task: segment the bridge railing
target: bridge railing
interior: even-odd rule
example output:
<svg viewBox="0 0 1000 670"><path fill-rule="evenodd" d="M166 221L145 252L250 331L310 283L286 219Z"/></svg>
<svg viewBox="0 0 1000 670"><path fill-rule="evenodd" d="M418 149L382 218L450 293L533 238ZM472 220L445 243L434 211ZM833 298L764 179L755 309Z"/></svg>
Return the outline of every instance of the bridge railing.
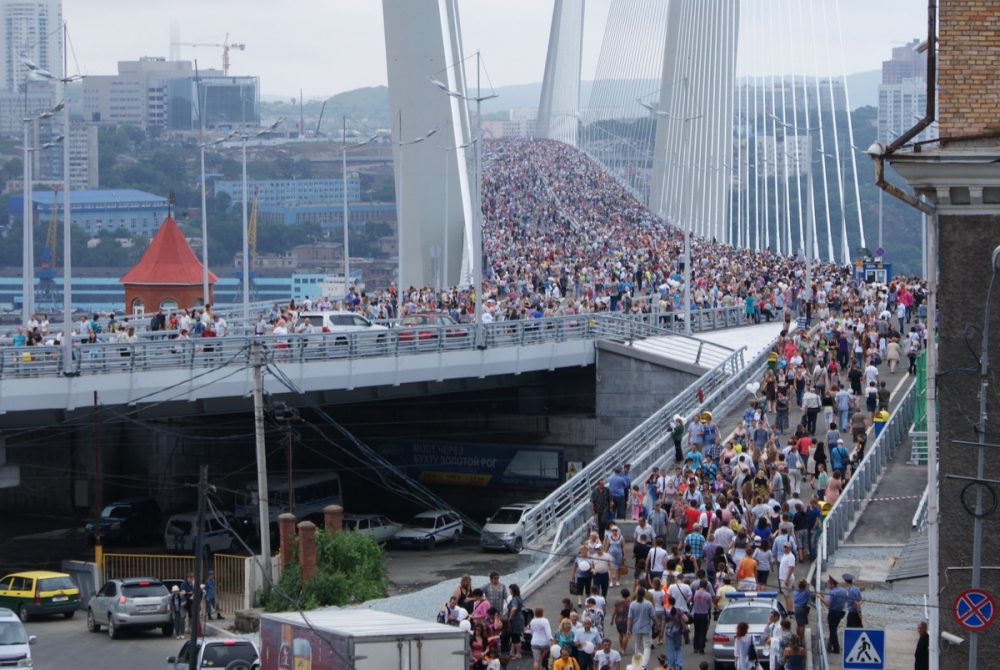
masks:
<svg viewBox="0 0 1000 670"><path fill-rule="evenodd" d="M451 326L422 326L418 328L373 328L359 331L261 336L277 362L307 362L411 355L476 349L474 324L459 324ZM249 343L254 335L181 339L173 331L149 333L135 342L74 342L70 369L76 374L88 375L168 369L201 368L249 364ZM518 347L578 340L610 339L628 342L660 336L671 336L671 346L696 359L701 366L719 359L726 348L681 336L659 325L655 320L603 313L551 318L496 322L484 325L487 348ZM0 377L7 379L59 376L63 373L63 347L9 347L0 347Z"/></svg>
<svg viewBox="0 0 1000 670"><path fill-rule="evenodd" d="M557 554L584 528L589 512L589 500L598 480L607 477L613 466L631 463L636 473L642 473L661 457L661 447L669 438L677 415L687 418L699 406L698 391L713 393L730 379L736 378L744 368L745 347L732 354L599 456L524 516L524 545L537 550L544 545L551 545L553 554Z"/></svg>

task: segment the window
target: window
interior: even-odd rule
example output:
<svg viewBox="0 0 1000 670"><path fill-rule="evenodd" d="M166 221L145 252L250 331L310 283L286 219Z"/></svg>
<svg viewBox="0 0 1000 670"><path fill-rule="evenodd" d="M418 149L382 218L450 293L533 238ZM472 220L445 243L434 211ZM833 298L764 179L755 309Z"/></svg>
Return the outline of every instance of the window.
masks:
<svg viewBox="0 0 1000 670"><path fill-rule="evenodd" d="M144 302L139 298L137 298L132 301L132 309L133 315L140 316L144 314Z"/></svg>
<svg viewBox="0 0 1000 670"><path fill-rule="evenodd" d="M168 298L161 301L160 306L161 311L171 311L179 309L176 300Z"/></svg>

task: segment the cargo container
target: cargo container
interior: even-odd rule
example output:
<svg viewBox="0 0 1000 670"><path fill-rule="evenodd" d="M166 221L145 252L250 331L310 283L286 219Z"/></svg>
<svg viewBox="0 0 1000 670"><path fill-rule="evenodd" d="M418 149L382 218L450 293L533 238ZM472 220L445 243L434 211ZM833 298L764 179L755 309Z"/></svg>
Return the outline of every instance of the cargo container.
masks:
<svg viewBox="0 0 1000 670"><path fill-rule="evenodd" d="M468 667L469 641L467 633L455 627L372 610L315 610L305 613L306 620L299 613L276 614L262 614L260 621L260 653L262 670L463 670Z"/></svg>

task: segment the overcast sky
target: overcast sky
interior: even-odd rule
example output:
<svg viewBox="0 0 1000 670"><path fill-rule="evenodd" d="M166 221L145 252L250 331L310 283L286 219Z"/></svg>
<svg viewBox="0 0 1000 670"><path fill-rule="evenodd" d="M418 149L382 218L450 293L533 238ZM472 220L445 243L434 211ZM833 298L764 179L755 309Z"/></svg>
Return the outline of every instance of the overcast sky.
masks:
<svg viewBox="0 0 1000 670"><path fill-rule="evenodd" d="M169 56L171 22L177 22L181 41L222 43L228 31L231 41L246 43L246 51L232 53L231 75L260 75L263 95L292 95L303 89L308 100L362 87L387 83L381 2L377 0L169 0L62 0L73 49L70 54L70 73L114 74L118 60L135 60L142 56ZM807 74L850 73L880 68L881 61L889 58L891 47L926 34L926 1L917 0L814 0L815 24L822 24L821 2L825 3L832 44L836 48L829 63L822 52L818 73L811 50L815 38L799 39L798 9L785 27L797 37L780 39L766 11L800 6L805 0L744 0L742 53L765 51L755 46L786 44L788 50L761 55L753 72L763 73L767 57L775 63L796 63L795 74ZM554 0L461 0L460 7L464 44L467 53L480 49L493 86L541 82ZM594 78L606 18L612 0L588 0L583 55L583 79ZM199 66L221 68L221 49L182 47L182 59L199 61ZM838 6L843 30L843 51L836 34ZM748 55L739 70L754 67Z"/></svg>

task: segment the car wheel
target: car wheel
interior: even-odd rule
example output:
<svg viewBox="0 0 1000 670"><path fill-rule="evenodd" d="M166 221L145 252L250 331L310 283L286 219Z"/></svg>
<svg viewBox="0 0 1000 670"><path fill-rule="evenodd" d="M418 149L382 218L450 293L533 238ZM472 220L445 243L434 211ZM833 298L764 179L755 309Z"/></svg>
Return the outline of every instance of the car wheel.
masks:
<svg viewBox="0 0 1000 670"><path fill-rule="evenodd" d="M520 537L515 540L513 547L516 552L519 553L523 550L523 541Z"/></svg>
<svg viewBox="0 0 1000 670"><path fill-rule="evenodd" d="M100 632L101 625L97 622L92 610L88 608L87 617L87 627L89 632L96 633Z"/></svg>
<svg viewBox="0 0 1000 670"><path fill-rule="evenodd" d="M229 552L232 554L239 554L242 549L242 547L237 539L234 538L231 543L229 547Z"/></svg>
<svg viewBox="0 0 1000 670"><path fill-rule="evenodd" d="M108 634L111 639L115 640L119 639L121 634L119 628L115 626L113 618L110 614L108 620Z"/></svg>
<svg viewBox="0 0 1000 670"><path fill-rule="evenodd" d="M431 536L428 541L426 545L427 550L431 550L435 547L436 543L436 538L433 536Z"/></svg>
<svg viewBox="0 0 1000 670"><path fill-rule="evenodd" d="M161 631L164 637L169 637L173 636L174 628L172 624L169 624L162 627Z"/></svg>
<svg viewBox="0 0 1000 670"><path fill-rule="evenodd" d="M18 615L21 621L25 622L29 621L30 616L26 607L24 604L23 604L18 607Z"/></svg>
<svg viewBox="0 0 1000 670"><path fill-rule="evenodd" d="M225 668L225 670L252 670L252 665L248 662L244 660L238 659L230 662Z"/></svg>
<svg viewBox="0 0 1000 670"><path fill-rule="evenodd" d="M714 669L717 670L729 670L729 665L721 661L715 661L714 664Z"/></svg>
<svg viewBox="0 0 1000 670"><path fill-rule="evenodd" d="M63 614L65 619L72 619L75 615L75 610L71 611L65 612Z"/></svg>
<svg viewBox="0 0 1000 670"><path fill-rule="evenodd" d="M454 534L452 535L451 540L454 543L458 543L460 536L460 531L456 530Z"/></svg>

